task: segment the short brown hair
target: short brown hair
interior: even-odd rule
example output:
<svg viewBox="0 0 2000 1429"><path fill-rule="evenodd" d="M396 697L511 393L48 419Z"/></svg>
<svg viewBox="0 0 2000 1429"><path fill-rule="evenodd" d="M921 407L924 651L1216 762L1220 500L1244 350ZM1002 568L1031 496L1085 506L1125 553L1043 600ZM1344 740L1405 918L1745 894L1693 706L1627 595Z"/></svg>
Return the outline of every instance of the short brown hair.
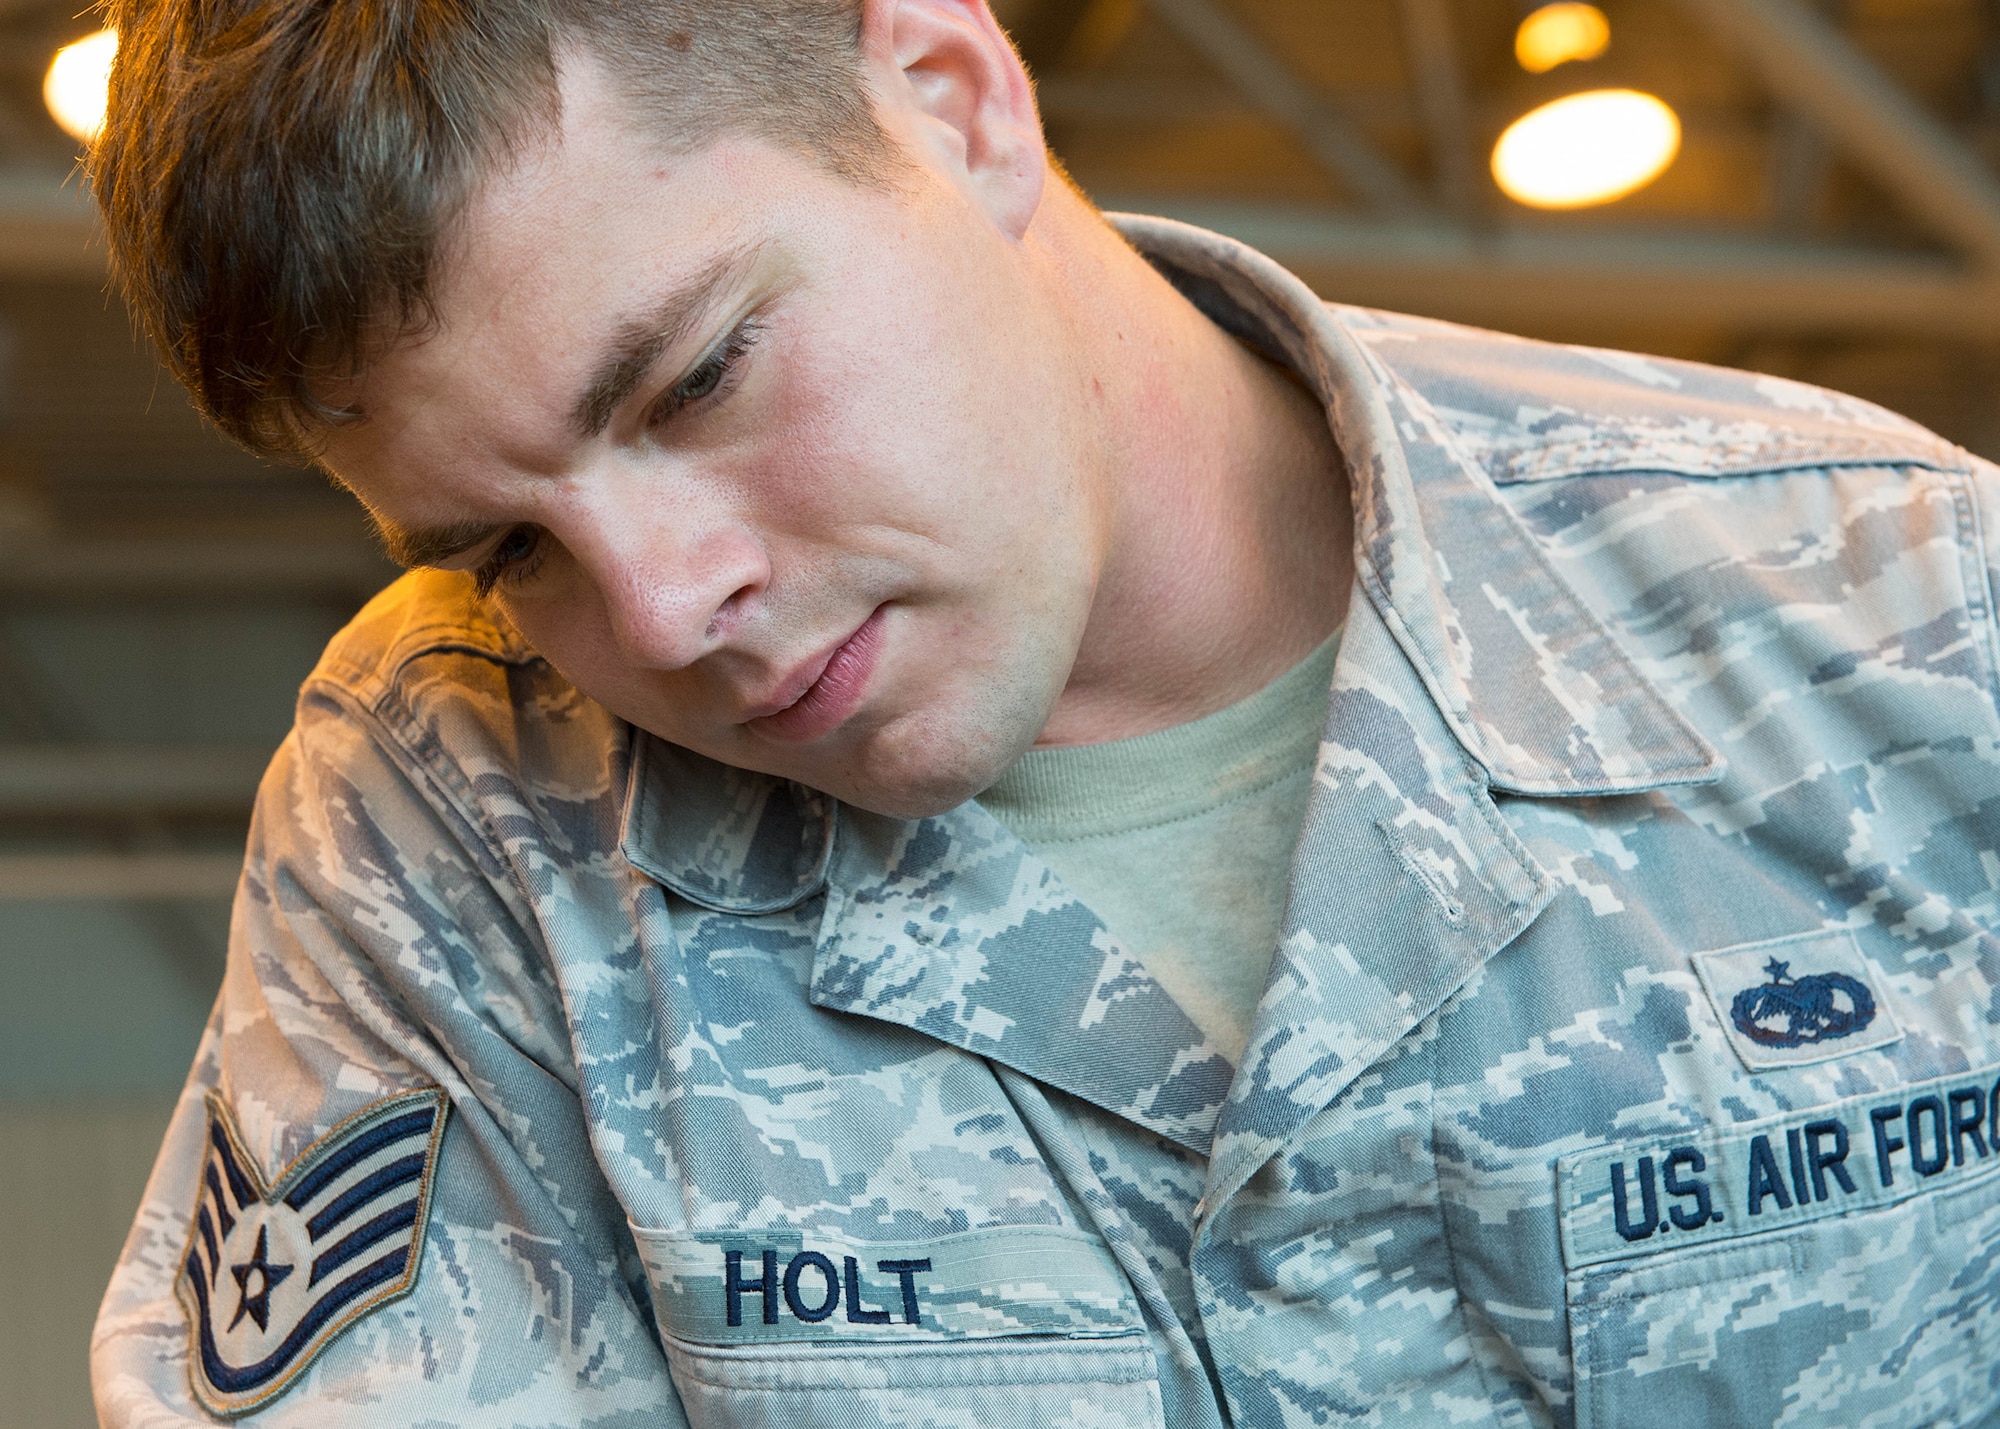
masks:
<svg viewBox="0 0 2000 1429"><path fill-rule="evenodd" d="M433 322L431 289L440 241L488 168L558 119L557 65L570 44L597 55L647 128L675 149L690 149L731 129L812 154L850 179L879 182L896 167L867 95L860 53L860 0L107 0L107 20L121 35L105 127L87 162L108 230L114 273L136 316L201 409L227 434L261 454L309 459L312 432L347 416L315 395L327 382L358 372L378 346Z"/></svg>

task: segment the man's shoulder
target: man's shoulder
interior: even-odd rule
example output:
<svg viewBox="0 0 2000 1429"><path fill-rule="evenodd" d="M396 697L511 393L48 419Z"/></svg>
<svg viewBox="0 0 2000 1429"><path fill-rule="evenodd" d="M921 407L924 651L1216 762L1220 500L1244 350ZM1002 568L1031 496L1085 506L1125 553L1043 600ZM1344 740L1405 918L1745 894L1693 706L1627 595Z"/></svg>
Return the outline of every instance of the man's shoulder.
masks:
<svg viewBox="0 0 2000 1429"><path fill-rule="evenodd" d="M543 785L598 788L615 779L624 741L623 723L578 691L539 655L518 630L458 573L421 571L406 574L377 595L331 640L301 692L300 730L327 722L369 724L374 739L387 740L446 784L469 789L479 782L525 794Z"/></svg>
<svg viewBox="0 0 2000 1429"><path fill-rule="evenodd" d="M1522 338L1430 319L1334 305L1335 316L1400 386L1420 396L1460 453L1499 485L1628 472L1654 472L1712 479L1818 467L1873 465L1964 471L1974 463L1967 453L1913 421L1858 398L1792 380L1678 359Z"/></svg>
<svg viewBox="0 0 2000 1429"><path fill-rule="evenodd" d="M407 573L373 597L326 646L306 686L335 687L371 708L386 699L408 699L427 682L427 667L443 663L491 666L496 670L539 663L540 658L512 624L476 593L469 578L460 573L422 570Z"/></svg>

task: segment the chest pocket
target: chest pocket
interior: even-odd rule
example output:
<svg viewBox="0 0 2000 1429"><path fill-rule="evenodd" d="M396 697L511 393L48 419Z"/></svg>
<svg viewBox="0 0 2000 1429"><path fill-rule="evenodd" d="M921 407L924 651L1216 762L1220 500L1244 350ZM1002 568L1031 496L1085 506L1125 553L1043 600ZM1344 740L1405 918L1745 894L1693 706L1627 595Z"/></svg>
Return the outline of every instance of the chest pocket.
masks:
<svg viewBox="0 0 2000 1429"><path fill-rule="evenodd" d="M1590 1151L1558 1163L1559 1196L1578 1429L1645 1423L1771 1425L1803 1412L1810 1422L1903 1429L1978 1424L2000 1401L1992 1367L2000 1361L2000 1084L1990 1069L1677 1141Z"/></svg>
<svg viewBox="0 0 2000 1429"><path fill-rule="evenodd" d="M719 1232L664 1231L632 1227L647 1270L661 1335L688 1418L695 1429L849 1429L869 1425L998 1429L1154 1429L1165 1424L1150 1339L1121 1272L1101 1241L1083 1232L1059 1227L1002 1226L916 1242L858 1241L811 1231Z"/></svg>

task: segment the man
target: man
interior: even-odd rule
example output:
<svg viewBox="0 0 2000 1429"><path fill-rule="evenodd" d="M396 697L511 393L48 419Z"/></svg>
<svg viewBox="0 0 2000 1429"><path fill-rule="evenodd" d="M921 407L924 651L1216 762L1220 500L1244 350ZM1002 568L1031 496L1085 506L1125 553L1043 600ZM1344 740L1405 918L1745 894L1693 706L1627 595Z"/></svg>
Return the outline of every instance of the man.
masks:
<svg viewBox="0 0 2000 1429"><path fill-rule="evenodd" d="M981 0L719 0L626 7L552 0L360 7L128 1L108 132L92 161L124 284L198 402L239 440L316 459L357 494L410 566L326 652L259 798L223 993L101 1317L92 1356L104 1422L540 1425L1974 1424L2000 1401L2000 944L1993 469L1879 409L1792 384L1323 306L1283 270L1227 240L1153 219L1103 220L1050 168L1025 74Z"/></svg>

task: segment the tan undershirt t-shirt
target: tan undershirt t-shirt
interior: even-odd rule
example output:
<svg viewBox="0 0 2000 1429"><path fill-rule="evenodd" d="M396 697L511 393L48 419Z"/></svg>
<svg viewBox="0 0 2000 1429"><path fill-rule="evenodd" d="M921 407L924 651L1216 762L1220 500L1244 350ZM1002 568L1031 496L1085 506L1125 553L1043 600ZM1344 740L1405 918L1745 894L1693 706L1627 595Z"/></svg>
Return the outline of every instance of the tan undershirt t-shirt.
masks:
<svg viewBox="0 0 2000 1429"><path fill-rule="evenodd" d="M1280 935L1292 854L1300 831L1327 709L1338 634L1259 693L1211 715L1164 731L1099 745L1030 750L979 800L1092 908L1232 1061L1239 1061Z"/></svg>

